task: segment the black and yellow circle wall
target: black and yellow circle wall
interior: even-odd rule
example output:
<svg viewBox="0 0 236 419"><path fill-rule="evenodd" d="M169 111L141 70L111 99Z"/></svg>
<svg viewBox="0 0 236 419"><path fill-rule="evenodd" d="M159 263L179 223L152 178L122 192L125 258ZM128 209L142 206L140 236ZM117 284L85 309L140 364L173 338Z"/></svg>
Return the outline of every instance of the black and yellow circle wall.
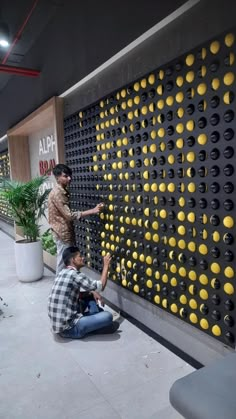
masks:
<svg viewBox="0 0 236 419"><path fill-rule="evenodd" d="M111 252L114 256L109 276L114 282L232 347L235 345L235 212L235 108L236 48L235 31L232 30L191 51L125 87L65 119L65 134L66 162L73 170L73 182L71 186L71 204L74 209L87 209L102 201L105 203L105 211L99 216L91 217L76 224L77 242L90 267L100 272L102 267L102 255Z"/></svg>

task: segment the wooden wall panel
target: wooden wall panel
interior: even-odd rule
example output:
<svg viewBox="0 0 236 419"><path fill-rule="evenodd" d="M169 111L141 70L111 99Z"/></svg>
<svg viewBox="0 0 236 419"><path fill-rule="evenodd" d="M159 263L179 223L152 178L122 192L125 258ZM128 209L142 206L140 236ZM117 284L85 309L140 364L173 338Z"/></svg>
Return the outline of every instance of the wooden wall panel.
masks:
<svg viewBox="0 0 236 419"><path fill-rule="evenodd" d="M28 136L16 135L13 136L9 135L8 138L9 151L10 163L11 178L17 180L22 181L26 181L30 180L30 164L29 153Z"/></svg>

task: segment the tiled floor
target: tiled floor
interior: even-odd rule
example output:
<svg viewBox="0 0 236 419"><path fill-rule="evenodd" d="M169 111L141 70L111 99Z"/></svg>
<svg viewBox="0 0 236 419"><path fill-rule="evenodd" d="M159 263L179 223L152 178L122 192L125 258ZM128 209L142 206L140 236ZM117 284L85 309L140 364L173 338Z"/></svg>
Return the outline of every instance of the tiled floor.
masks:
<svg viewBox="0 0 236 419"><path fill-rule="evenodd" d="M4 301L0 303L0 308L3 312L0 316L0 419L119 419L180 419L179 415L170 406L168 398L170 386L175 380L191 372L192 367L126 320L121 318L119 332L113 335L93 336L79 341L65 340L55 340L51 334L47 313L47 298L54 276L45 269L45 277L40 281L33 283L21 283L17 280L15 270L13 240L0 230L0 264L1 268L0 285L0 295Z"/></svg>

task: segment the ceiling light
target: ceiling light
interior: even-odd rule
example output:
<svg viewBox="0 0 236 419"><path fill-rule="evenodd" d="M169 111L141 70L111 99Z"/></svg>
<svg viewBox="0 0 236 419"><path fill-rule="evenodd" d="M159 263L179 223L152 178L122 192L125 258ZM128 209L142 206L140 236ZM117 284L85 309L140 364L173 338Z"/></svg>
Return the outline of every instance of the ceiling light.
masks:
<svg viewBox="0 0 236 419"><path fill-rule="evenodd" d="M6 48L10 45L9 40L9 32L8 25L4 23L0 23L0 46L4 48Z"/></svg>

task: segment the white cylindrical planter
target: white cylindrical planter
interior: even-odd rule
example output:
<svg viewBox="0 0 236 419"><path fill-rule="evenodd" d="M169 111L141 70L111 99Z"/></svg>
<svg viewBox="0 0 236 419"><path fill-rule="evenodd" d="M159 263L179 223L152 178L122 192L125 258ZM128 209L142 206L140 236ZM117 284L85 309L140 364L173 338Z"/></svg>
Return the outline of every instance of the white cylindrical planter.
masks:
<svg viewBox="0 0 236 419"><path fill-rule="evenodd" d="M15 251L16 269L17 275L20 281L25 282L30 282L38 280L42 278L43 274L44 267L43 260L43 253L42 244L40 240L36 242L26 242L23 240L15 242Z"/></svg>

